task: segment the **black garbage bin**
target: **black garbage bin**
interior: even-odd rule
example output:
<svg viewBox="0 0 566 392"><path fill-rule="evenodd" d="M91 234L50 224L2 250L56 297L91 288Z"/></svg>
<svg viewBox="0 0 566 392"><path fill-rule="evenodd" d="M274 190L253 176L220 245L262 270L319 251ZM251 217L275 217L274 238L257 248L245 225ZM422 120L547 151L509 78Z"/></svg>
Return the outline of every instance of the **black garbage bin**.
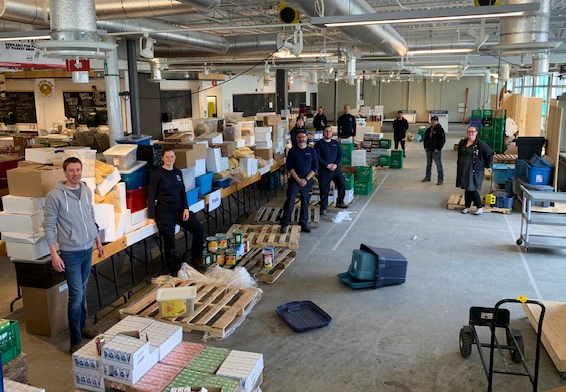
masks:
<svg viewBox="0 0 566 392"><path fill-rule="evenodd" d="M535 154L542 157L542 149L546 142L546 139L543 137L518 137L516 141L518 149L518 159L524 159L528 160Z"/></svg>

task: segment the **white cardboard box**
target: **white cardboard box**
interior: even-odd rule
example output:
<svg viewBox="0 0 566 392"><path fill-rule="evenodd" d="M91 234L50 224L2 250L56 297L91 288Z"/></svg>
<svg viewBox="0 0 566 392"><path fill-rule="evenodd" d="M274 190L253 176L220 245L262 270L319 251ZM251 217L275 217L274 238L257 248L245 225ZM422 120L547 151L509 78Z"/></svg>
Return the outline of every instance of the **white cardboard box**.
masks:
<svg viewBox="0 0 566 392"><path fill-rule="evenodd" d="M220 148L208 148L206 151L206 171L211 172L217 173L221 171L221 157L222 157Z"/></svg>
<svg viewBox="0 0 566 392"><path fill-rule="evenodd" d="M7 248L7 252L8 256L19 259L30 260L36 260L51 253L44 237L37 242L32 244L28 243L6 242Z"/></svg>
<svg viewBox="0 0 566 392"><path fill-rule="evenodd" d="M91 192L91 198L92 196L91 204L94 204L96 189L97 189L94 177L84 177L83 176L82 181L86 183L87 187L89 187L89 188Z"/></svg>
<svg viewBox="0 0 566 392"><path fill-rule="evenodd" d="M5 232L7 231L2 232L2 239L6 241L20 243L31 244L35 244L40 240L44 238L44 230L38 231L40 232L29 234L31 233L11 232Z"/></svg>
<svg viewBox="0 0 566 392"><path fill-rule="evenodd" d="M39 211L43 210L45 203L45 197L33 197L10 195L6 195L2 197L3 209L6 212L22 214L32 214Z"/></svg>
<svg viewBox="0 0 566 392"><path fill-rule="evenodd" d="M204 209L205 206L204 199L202 199L197 202L189 206L189 209L190 211L195 213Z"/></svg>
<svg viewBox="0 0 566 392"><path fill-rule="evenodd" d="M158 232L156 225L146 225L125 235L127 247L128 246L132 245Z"/></svg>
<svg viewBox="0 0 566 392"><path fill-rule="evenodd" d="M183 332L182 327L157 321L154 321L141 331L140 335L142 339L147 340L150 344L150 345L158 347L159 353L159 361L162 361L176 346L182 342L183 338Z"/></svg>
<svg viewBox="0 0 566 392"><path fill-rule="evenodd" d="M267 141L257 141L257 135L256 137L256 148L261 149L268 149L273 147L273 143L271 140Z"/></svg>
<svg viewBox="0 0 566 392"><path fill-rule="evenodd" d="M182 169L181 169L183 180L185 188L185 192L189 191L195 188L196 184L195 183L196 174L195 176L196 169L195 165L190 167Z"/></svg>
<svg viewBox="0 0 566 392"><path fill-rule="evenodd" d="M109 204L102 203L98 204L94 204L93 207L95 217L95 221L100 229L104 229L111 228L111 231L114 231L115 226L114 217L114 204Z"/></svg>
<svg viewBox="0 0 566 392"><path fill-rule="evenodd" d="M351 190L346 190L344 201L344 203L348 204L352 202L354 198L354 189L349 189Z"/></svg>
<svg viewBox="0 0 566 392"><path fill-rule="evenodd" d="M235 350L232 350L222 364L216 373L217 375L239 379L243 391L247 392L251 392L256 382L262 374L264 368L263 355L259 353L247 352Z"/></svg>
<svg viewBox="0 0 566 392"><path fill-rule="evenodd" d="M55 155L56 148L25 148L25 160L28 161L40 163L45 164L53 164L53 160Z"/></svg>
<svg viewBox="0 0 566 392"><path fill-rule="evenodd" d="M117 335L108 343L103 347L103 370L104 378L131 386L137 382L146 372L158 362L159 358L159 350L156 348L151 352L150 344L139 339L121 335ZM114 353L120 353L120 361L115 360Z"/></svg>
<svg viewBox="0 0 566 392"><path fill-rule="evenodd" d="M251 176L255 174L258 171L257 160L256 158L240 158L239 160L240 166L247 175L247 176Z"/></svg>
<svg viewBox="0 0 566 392"><path fill-rule="evenodd" d="M16 232L32 234L43 230L42 226L44 218L43 211L40 211L33 214L18 214L6 212L0 212L0 232Z"/></svg>
<svg viewBox="0 0 566 392"><path fill-rule="evenodd" d="M206 159L196 159L195 162L195 177L197 177L206 174Z"/></svg>
<svg viewBox="0 0 566 392"><path fill-rule="evenodd" d="M221 157L221 170L219 171L224 171L228 169L229 167L229 158L227 157Z"/></svg>
<svg viewBox="0 0 566 392"><path fill-rule="evenodd" d="M246 144L246 143L245 139L241 138L240 138L236 140L235 139L236 144L236 148L240 148L245 146Z"/></svg>
<svg viewBox="0 0 566 392"><path fill-rule="evenodd" d="M243 137L245 141L245 145L247 146L251 146L255 145L255 135L248 135L250 136L245 136Z"/></svg>
<svg viewBox="0 0 566 392"><path fill-rule="evenodd" d="M73 372L75 384L75 387L82 390L86 390L94 392L105 392L104 377L102 369L98 370L92 370L84 368L73 368Z"/></svg>
<svg viewBox="0 0 566 392"><path fill-rule="evenodd" d="M103 182L97 185L97 190L96 190L99 195L104 196L117 184L120 182L121 178L118 168L115 168L113 172L108 176L105 178Z"/></svg>
<svg viewBox="0 0 566 392"><path fill-rule="evenodd" d="M143 209L133 213L131 213L131 225L135 225L143 221L148 219L148 212L147 208Z"/></svg>
<svg viewBox="0 0 566 392"><path fill-rule="evenodd" d="M267 132L257 132L257 128L256 127L255 139L256 143L263 142L272 142L271 131Z"/></svg>

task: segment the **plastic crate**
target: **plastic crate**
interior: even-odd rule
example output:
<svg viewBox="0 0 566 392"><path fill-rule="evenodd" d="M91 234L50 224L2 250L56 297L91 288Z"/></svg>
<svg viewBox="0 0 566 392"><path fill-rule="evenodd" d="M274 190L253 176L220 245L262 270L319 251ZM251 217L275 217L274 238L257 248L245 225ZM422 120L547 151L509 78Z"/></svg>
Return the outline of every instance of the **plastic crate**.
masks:
<svg viewBox="0 0 566 392"><path fill-rule="evenodd" d="M544 137L518 137L516 141L517 146L518 150L518 159L530 159L534 154L541 155L542 149L546 141Z"/></svg>
<svg viewBox="0 0 566 392"><path fill-rule="evenodd" d="M390 156L383 155L379 155L381 156L378 156L378 161L377 165L380 166L389 166L390 162Z"/></svg>
<svg viewBox="0 0 566 392"><path fill-rule="evenodd" d="M477 128L481 127L482 123L482 119L480 118L471 118L470 122L470 126L476 127Z"/></svg>
<svg viewBox="0 0 566 392"><path fill-rule="evenodd" d="M127 144L117 144L105 151L103 154L107 163L115 166L120 170L127 170L136 163L136 157L137 145Z"/></svg>
<svg viewBox="0 0 566 392"><path fill-rule="evenodd" d="M346 190L350 190L354 189L354 174L352 173L344 173L344 176L346 184Z"/></svg>
<svg viewBox="0 0 566 392"><path fill-rule="evenodd" d="M126 183L126 190L135 190L146 185L146 169L145 171L146 162L142 161L138 161L137 163L133 165L130 169L120 171L121 180Z"/></svg>
<svg viewBox="0 0 566 392"><path fill-rule="evenodd" d="M116 139L116 143L121 144L128 144L147 145L151 145L151 141L152 137L151 136L147 136L141 135L143 136L133 135L129 135L125 137L120 139Z"/></svg>
<svg viewBox="0 0 566 392"><path fill-rule="evenodd" d="M6 364L6 363L20 355L21 351L20 335L19 334L18 322L14 320L0 320L0 349L2 360L2 365Z"/></svg>
<svg viewBox="0 0 566 392"><path fill-rule="evenodd" d="M202 175L195 178L195 183L196 185L199 189L198 194L199 196L203 196L211 192L212 190L213 172L209 172L203 175Z"/></svg>
<svg viewBox="0 0 566 392"><path fill-rule="evenodd" d="M352 143L341 143L341 146L343 154L350 154L351 156L351 153L354 149L354 144Z"/></svg>
<svg viewBox="0 0 566 392"><path fill-rule="evenodd" d="M372 191L372 182L366 182L356 181L354 187L354 193L358 195L369 195Z"/></svg>
<svg viewBox="0 0 566 392"><path fill-rule="evenodd" d="M372 182L373 180L373 167L371 166L361 166L357 168L356 176L355 177L357 181L364 182Z"/></svg>
<svg viewBox="0 0 566 392"><path fill-rule="evenodd" d="M494 207L511 209L513 205L515 197L515 195L506 191L499 190L495 190L491 192L496 198L495 204Z"/></svg>
<svg viewBox="0 0 566 392"><path fill-rule="evenodd" d="M527 179L530 184L543 185L548 185L550 182L552 170L552 166L541 158L540 157L532 164L526 161L526 173Z"/></svg>
<svg viewBox="0 0 566 392"><path fill-rule="evenodd" d="M379 139L378 145L380 149L390 149L392 145L392 140L390 139Z"/></svg>
<svg viewBox="0 0 566 392"><path fill-rule="evenodd" d="M482 110L472 110L471 115L472 118L482 118Z"/></svg>
<svg viewBox="0 0 566 392"><path fill-rule="evenodd" d="M507 178L512 178L514 174L515 168L514 164L493 164L492 170L493 176L493 182L500 185L504 185Z"/></svg>
<svg viewBox="0 0 566 392"><path fill-rule="evenodd" d="M494 111L490 109L484 109L482 112L482 117L485 118L493 118L493 113Z"/></svg>
<svg viewBox="0 0 566 392"><path fill-rule="evenodd" d="M496 119L505 119L506 117L506 110L502 109L498 109L500 110L494 110L493 113L493 117Z"/></svg>
<svg viewBox="0 0 566 392"><path fill-rule="evenodd" d="M142 210L147 207L147 188L146 186L133 190L126 190L126 204L127 208L131 210L132 213Z"/></svg>
<svg viewBox="0 0 566 392"><path fill-rule="evenodd" d="M226 188L230 186L231 178L230 176L220 180L213 180L213 187L222 188Z"/></svg>
<svg viewBox="0 0 566 392"><path fill-rule="evenodd" d="M390 155L392 158L395 157L402 157L404 152L403 150L391 150Z"/></svg>
<svg viewBox="0 0 566 392"><path fill-rule="evenodd" d="M195 188L191 190L186 192L187 202L189 206L190 206L197 203L199 200L199 187L195 187Z"/></svg>
<svg viewBox="0 0 566 392"><path fill-rule="evenodd" d="M403 165L403 156L397 156L399 157L393 156L390 159L390 163L389 167L392 169L402 169Z"/></svg>

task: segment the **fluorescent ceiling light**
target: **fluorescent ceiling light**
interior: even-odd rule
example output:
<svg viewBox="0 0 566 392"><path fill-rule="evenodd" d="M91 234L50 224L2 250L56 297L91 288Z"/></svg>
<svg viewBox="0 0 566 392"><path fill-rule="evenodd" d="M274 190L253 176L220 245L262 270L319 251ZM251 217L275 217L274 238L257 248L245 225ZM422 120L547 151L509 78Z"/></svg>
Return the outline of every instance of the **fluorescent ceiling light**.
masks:
<svg viewBox="0 0 566 392"><path fill-rule="evenodd" d="M428 66L420 66L420 68L425 69L442 69L453 68L457 68L460 66L458 65L430 65Z"/></svg>
<svg viewBox="0 0 566 392"><path fill-rule="evenodd" d="M5 38L0 38L0 42L18 41L25 40L47 40L51 38L49 34L44 36L24 36Z"/></svg>
<svg viewBox="0 0 566 392"><path fill-rule="evenodd" d="M474 50L475 49L467 48L451 48L449 49L431 49L417 50L409 51L408 50L407 55L417 55L438 54L444 54L451 53L449 54L462 53L468 53Z"/></svg>
<svg viewBox="0 0 566 392"><path fill-rule="evenodd" d="M540 3L525 3L523 4L514 4L495 6L472 7L450 8L411 11L389 12L374 13L370 14L346 15L327 17L317 17L311 18L311 24L321 27L339 27L382 24L419 23L433 23L441 21L448 21L491 18L497 18L513 16L522 16L532 12L537 11L540 7Z"/></svg>
<svg viewBox="0 0 566 392"><path fill-rule="evenodd" d="M289 51L283 51L283 50L274 54L274 57L283 58L311 58L326 57L330 57L335 56L335 53L318 52L306 53L302 53L298 56L296 56Z"/></svg>

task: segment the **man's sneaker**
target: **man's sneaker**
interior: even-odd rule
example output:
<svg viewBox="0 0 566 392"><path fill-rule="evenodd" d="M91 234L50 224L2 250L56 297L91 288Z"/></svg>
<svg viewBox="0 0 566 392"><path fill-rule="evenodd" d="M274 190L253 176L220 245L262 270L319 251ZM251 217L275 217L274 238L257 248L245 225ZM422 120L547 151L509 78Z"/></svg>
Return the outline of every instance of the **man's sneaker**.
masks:
<svg viewBox="0 0 566 392"><path fill-rule="evenodd" d="M482 208L478 208L474 213L474 215L479 215L483 214L484 211L483 206Z"/></svg>
<svg viewBox="0 0 566 392"><path fill-rule="evenodd" d="M444 181L440 180L438 181L437 181L436 185L441 185L444 183L442 182Z"/></svg>
<svg viewBox="0 0 566 392"><path fill-rule="evenodd" d="M79 343L77 344L71 344L69 350L70 353L72 354L79 350L83 345L81 344L83 343Z"/></svg>
<svg viewBox="0 0 566 392"><path fill-rule="evenodd" d="M280 229L280 233L285 234L287 234L288 228L288 226L286 225L281 225Z"/></svg>
<svg viewBox="0 0 566 392"><path fill-rule="evenodd" d="M468 214L470 212L470 208L465 208L460 212L463 214Z"/></svg>
<svg viewBox="0 0 566 392"><path fill-rule="evenodd" d="M96 337L101 334L100 331L98 331L92 328L88 327L85 327L81 329L81 336L90 339L92 339Z"/></svg>
<svg viewBox="0 0 566 392"><path fill-rule="evenodd" d="M421 182L430 182L431 181L430 178L426 178L426 177L422 179Z"/></svg>
<svg viewBox="0 0 566 392"><path fill-rule="evenodd" d="M310 227L306 225L301 225L301 232L310 233L311 231Z"/></svg>
<svg viewBox="0 0 566 392"><path fill-rule="evenodd" d="M320 211L320 215L322 216L326 216L327 215L327 211L325 209L321 209Z"/></svg>
<svg viewBox="0 0 566 392"><path fill-rule="evenodd" d="M344 209L348 208L348 205L344 203L339 203L335 205L337 206L335 207Z"/></svg>

